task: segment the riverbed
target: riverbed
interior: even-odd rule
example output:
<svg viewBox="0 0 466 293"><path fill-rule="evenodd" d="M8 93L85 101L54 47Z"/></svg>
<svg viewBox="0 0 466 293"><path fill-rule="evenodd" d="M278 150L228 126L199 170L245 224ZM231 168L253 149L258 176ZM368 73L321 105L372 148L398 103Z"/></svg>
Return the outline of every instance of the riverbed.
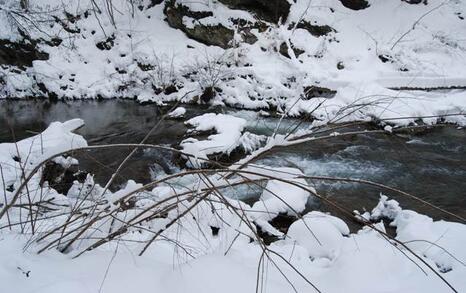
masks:
<svg viewBox="0 0 466 293"><path fill-rule="evenodd" d="M444 125L425 132L396 136L367 134L346 138L337 138L305 144L273 152L255 162L275 167L286 166L299 168L308 175L356 178L376 181L406 191L447 210L466 218L466 129L452 125ZM170 108L149 104L144 105L128 100L50 102L46 100L9 100L0 102L0 142L9 142L25 138L43 130L53 121L64 121L74 118L82 118L86 125L77 131L88 141L89 145L121 143L138 143ZM176 147L185 137L188 129L184 123L186 119L208 112L226 113L244 118L248 121L247 130L259 134L270 134L277 131L278 117L264 117L252 111L194 105L183 105L187 110L185 119L164 119L148 138L147 143L164 145ZM371 209L377 202L381 192L398 200L403 207L413 209L437 219L455 220L447 215L393 193L369 186L352 183L312 181L318 192L352 210ZM161 174L174 173L184 167L176 161L175 155L165 151L138 151L116 180L117 184L123 184L128 178L144 184ZM126 149L112 149L84 153L78 156L81 169L94 174L97 182L103 185L130 150ZM286 119L280 122L279 132L284 132L299 121L294 119ZM308 209L330 210L323 203L317 200L309 200ZM258 195L254 190L241 195L246 201L257 199ZM300 127L306 127L307 123L302 123Z"/></svg>

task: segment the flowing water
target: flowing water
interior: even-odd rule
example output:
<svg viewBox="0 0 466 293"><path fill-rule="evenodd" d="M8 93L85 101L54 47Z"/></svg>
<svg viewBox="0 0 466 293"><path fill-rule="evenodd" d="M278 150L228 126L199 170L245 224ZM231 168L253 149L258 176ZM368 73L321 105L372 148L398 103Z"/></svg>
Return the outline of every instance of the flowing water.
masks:
<svg viewBox="0 0 466 293"><path fill-rule="evenodd" d="M354 178L378 182L399 189L417 196L448 211L456 213L464 217L466 216L466 130L450 126L441 126L424 133L415 135L407 135L403 137L382 135L361 135L348 138L338 138L310 144L305 144L279 151L271 154L257 162L272 166L287 166L299 168L307 175ZM336 201L349 210L370 211L377 202L381 193L397 200L402 206L427 214L435 218L453 220L455 219L429 207L390 191L355 183L312 181L317 190L330 199ZM310 206L326 210L329 207L321 206L319 201Z"/></svg>
<svg viewBox="0 0 466 293"><path fill-rule="evenodd" d="M315 175L357 178L376 181L409 192L443 208L466 218L466 130L451 126L441 126L424 133L401 136L373 135L363 135L315 142L275 151L255 162L272 166L288 166L300 168L306 175ZM161 108L153 104L143 105L130 101L115 100L107 101L73 101L53 103L43 100L0 101L0 142L9 142L27 137L44 129L53 121L63 121L74 118L82 118L85 122L85 126L77 131L86 138L90 145L117 143L138 143L159 120L163 112L167 111L168 107ZM349 209L370 210L377 202L381 192L398 200L403 206L429 215L435 218L452 219L452 218L412 200L408 200L392 192L387 192L373 187L352 183L312 181L317 190L325 196L338 202ZM121 185L128 177L144 184L161 172L168 173L180 170L175 156L167 151L137 151L130 164L125 167L117 181ZM129 149L111 149L84 153L78 157L81 169L88 171L92 170L98 183L103 185L119 164L130 151ZM260 134L269 134L275 131L280 119L259 117L256 112L199 106L185 106L187 110L186 119L211 111L228 113L245 118L248 122L247 130ZM184 138L187 128L182 120L163 120L148 138L147 143L160 144L175 146ZM279 133L296 124L295 120L287 119L280 122ZM309 208L330 209L318 201L310 201Z"/></svg>

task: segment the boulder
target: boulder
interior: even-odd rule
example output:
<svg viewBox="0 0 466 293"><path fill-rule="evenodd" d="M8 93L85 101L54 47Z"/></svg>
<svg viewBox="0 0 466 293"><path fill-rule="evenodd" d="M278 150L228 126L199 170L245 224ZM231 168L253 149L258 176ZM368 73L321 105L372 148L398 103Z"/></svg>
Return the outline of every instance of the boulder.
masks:
<svg viewBox="0 0 466 293"><path fill-rule="evenodd" d="M288 45L284 42L282 42L279 48L279 53L285 57L291 59L291 57L288 52ZM291 48L293 51L296 57L298 57L302 54L306 52L305 51L294 46L294 44L290 42Z"/></svg>
<svg viewBox="0 0 466 293"><path fill-rule="evenodd" d="M233 9L242 9L247 10L255 14L259 18L266 21L277 23L281 18L284 22L289 14L290 8L290 4L288 0L218 0L222 3Z"/></svg>
<svg viewBox="0 0 466 293"><path fill-rule="evenodd" d="M336 94L337 92L334 90L328 88L312 85L310 86L305 86L303 89L304 95L304 99L311 99L317 97L329 98L333 98Z"/></svg>
<svg viewBox="0 0 466 293"><path fill-rule="evenodd" d="M87 173L80 171L79 170L77 165L64 166L64 165L51 161L50 161L45 164L45 167L42 173L42 177L40 182L41 186L46 182L48 182L49 186L55 189L59 193L63 194L67 194L67 193L74 183L76 181L83 183L86 178Z"/></svg>
<svg viewBox="0 0 466 293"><path fill-rule="evenodd" d="M401 1L406 2L410 4L421 4L423 1L425 5L426 3L427 5L427 0L403 0Z"/></svg>
<svg viewBox="0 0 466 293"><path fill-rule="evenodd" d="M238 28L238 31L241 36L243 41L249 44L253 44L258 40L256 36L252 33L252 30L256 30L261 33L266 31L269 27L269 25L265 22L259 20L255 22L251 22L244 19L238 18L235 19L231 18L232 23Z"/></svg>
<svg viewBox="0 0 466 293"><path fill-rule="evenodd" d="M368 2L369 1L363 0L340 0L341 4L347 8L354 10L361 10L366 8L370 6Z"/></svg>
<svg viewBox="0 0 466 293"><path fill-rule="evenodd" d="M0 65L28 66L32 66L32 62L35 60L48 60L49 56L48 54L37 49L36 44L32 42L24 40L19 42L13 42L9 40L1 39L0 42Z"/></svg>
<svg viewBox="0 0 466 293"><path fill-rule="evenodd" d="M150 0L150 2L148 6L148 8L150 8L160 4L164 1L162 0Z"/></svg>
<svg viewBox="0 0 466 293"><path fill-rule="evenodd" d="M182 30L188 37L207 45L213 45L225 48L229 48L234 37L234 31L220 24L214 25L204 25L197 23L192 27L187 27L183 22L183 17L189 17L197 20L214 15L211 11L191 11L188 7L178 3L173 0L167 2L165 7L164 12L167 17L167 22L171 27Z"/></svg>
<svg viewBox="0 0 466 293"><path fill-rule="evenodd" d="M302 20L296 26L296 28L303 29L307 30L310 34L316 37L326 36L327 35L333 32L337 32L333 28L327 25L320 25L312 24L308 21ZM294 28L295 24L296 23L292 23L291 25L290 23L289 29L290 29Z"/></svg>

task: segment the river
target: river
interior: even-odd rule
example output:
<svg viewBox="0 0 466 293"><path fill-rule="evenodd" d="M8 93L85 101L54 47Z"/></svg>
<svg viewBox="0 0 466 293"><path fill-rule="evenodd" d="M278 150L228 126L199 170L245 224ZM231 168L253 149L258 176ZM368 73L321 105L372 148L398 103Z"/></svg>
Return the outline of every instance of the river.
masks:
<svg viewBox="0 0 466 293"><path fill-rule="evenodd" d="M452 125L446 125L421 133L399 136L375 135L362 135L349 138L338 138L305 144L273 152L255 162L274 166L288 166L300 168L306 174L356 178L376 181L406 191L447 210L466 217L466 130ZM161 108L153 103L144 105L128 100L50 102L46 100L8 100L0 102L0 142L9 142L30 136L45 129L50 122L81 118L85 121L85 126L77 131L86 138L89 144L138 143L161 118ZM146 150L138 152L124 169L116 184L122 184L129 178L145 184L162 172L169 173L181 169L172 153ZM313 181L312 183L319 192L350 209L369 210L377 203L381 189L353 183ZM78 157L81 169L92 172L97 182L103 185L130 149L112 149L84 153ZM271 134L278 122L277 118L260 117L256 112L214 107L187 105L186 119L210 111L227 113L246 118L248 131L260 134ZM164 120L150 136L146 143L176 146L185 136L187 129L183 120ZM412 200L408 200L391 192L383 192L399 201L403 207L413 209L437 219L455 220L450 217ZM314 200L309 202L308 209L329 210L322 202ZM245 192L242 197L249 201L257 199L257 192ZM286 118L281 124L282 131L298 121Z"/></svg>

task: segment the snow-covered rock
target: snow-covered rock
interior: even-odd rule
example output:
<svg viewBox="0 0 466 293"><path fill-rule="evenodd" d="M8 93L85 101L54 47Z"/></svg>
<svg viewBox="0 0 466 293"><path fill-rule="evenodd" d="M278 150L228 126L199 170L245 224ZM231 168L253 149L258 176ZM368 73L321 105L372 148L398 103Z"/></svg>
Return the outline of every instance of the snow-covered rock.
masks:
<svg viewBox="0 0 466 293"><path fill-rule="evenodd" d="M168 117L173 118L182 118L186 113L186 109L183 107L178 107L172 111L169 114L168 112Z"/></svg>
<svg viewBox="0 0 466 293"><path fill-rule="evenodd" d="M246 121L244 119L224 114L207 113L193 118L185 122L188 125L193 126L195 131L204 132L213 130L217 133L211 135L205 140L200 140L193 138L185 139L181 144L184 153L194 156L187 158L189 163L194 167L202 165L208 159L208 155L212 154L221 153L229 154L240 145L240 140Z"/></svg>
<svg viewBox="0 0 466 293"><path fill-rule="evenodd" d="M292 183L276 180L269 180L259 200L253 205L251 214L258 219L271 220L280 214L287 214L291 216L296 216L305 209L307 201L311 195L306 189L315 190L307 184L305 180L301 178L293 178L304 174L298 169L281 167L283 168L276 168L273 170L276 176L283 177L283 173L288 173L288 177L293 177L286 180Z"/></svg>
<svg viewBox="0 0 466 293"><path fill-rule="evenodd" d="M0 163L2 170L4 181L0 179L0 190L14 190L19 186L23 177L27 177L32 170L39 164L51 157L59 153L78 148L87 146L87 141L81 136L71 132L85 124L82 119L75 119L64 122L52 122L49 127L39 134L15 143L0 143ZM31 184L36 187L41 177L41 172L38 172L31 180ZM69 161L63 158L58 160L64 163ZM13 193L7 191L7 197ZM70 163L77 163L72 158ZM4 201L5 197L1 197L0 202Z"/></svg>
<svg viewBox="0 0 466 293"><path fill-rule="evenodd" d="M341 248L344 240L343 235L349 235L349 227L340 219L317 211L313 211L305 215L300 219L293 223L289 228L287 235L290 239L296 242L307 250L311 258L326 258L332 261L338 257L341 252Z"/></svg>

